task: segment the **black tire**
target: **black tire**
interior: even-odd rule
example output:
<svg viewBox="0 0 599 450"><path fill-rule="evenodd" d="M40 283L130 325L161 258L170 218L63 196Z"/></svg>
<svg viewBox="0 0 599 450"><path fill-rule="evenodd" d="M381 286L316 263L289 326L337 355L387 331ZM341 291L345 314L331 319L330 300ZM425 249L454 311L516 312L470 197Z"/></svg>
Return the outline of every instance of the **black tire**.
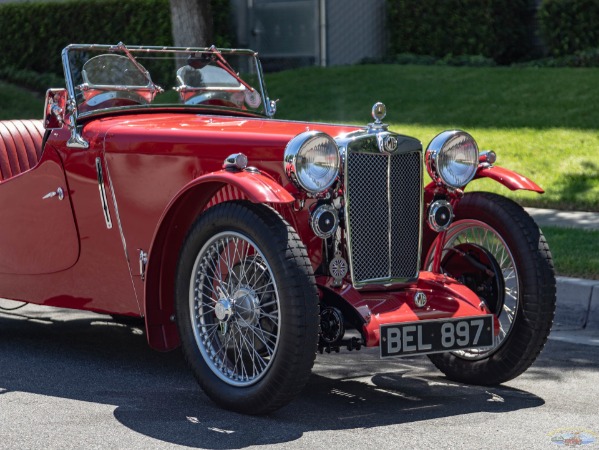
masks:
<svg viewBox="0 0 599 450"><path fill-rule="evenodd" d="M493 261L488 267L500 275L494 284L495 287L487 288L488 296L492 298L494 292L501 292L495 302L495 312L501 322L501 332L495 348L481 351L457 352L430 355L431 362L451 380L480 385L496 385L514 378L527 370L543 349L551 328L555 311L556 287L552 258L544 236L532 218L516 203L504 197L492 193L474 192L465 195L456 209L455 219L448 232L448 241L444 247L456 247L468 237L469 242L475 242L473 252L479 254L486 262ZM499 251L495 247L507 247L500 258L488 258ZM514 276L503 277L515 268ZM515 314L511 321L509 312L513 310ZM453 232L454 240L449 242ZM465 242L464 246L473 245Z"/></svg>
<svg viewBox="0 0 599 450"><path fill-rule="evenodd" d="M221 407L246 414L264 414L282 407L298 395L308 381L316 354L319 322L318 297L313 271L304 246L295 231L271 208L246 202L229 202L214 206L199 217L191 228L182 247L177 270L175 308L183 352L198 382L206 394Z"/></svg>

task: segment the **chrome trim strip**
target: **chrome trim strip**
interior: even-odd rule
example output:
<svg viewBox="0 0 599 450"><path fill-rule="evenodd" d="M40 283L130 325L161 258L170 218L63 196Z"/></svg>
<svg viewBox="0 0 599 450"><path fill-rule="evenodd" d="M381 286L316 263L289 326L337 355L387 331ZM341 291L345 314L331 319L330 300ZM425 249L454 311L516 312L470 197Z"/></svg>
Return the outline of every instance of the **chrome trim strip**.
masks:
<svg viewBox="0 0 599 450"><path fill-rule="evenodd" d="M158 46L150 46L128 45L125 47L130 51L135 51L144 52L149 51L162 53L181 52L210 52L210 47L180 47ZM118 45L98 44L71 44L64 48L66 49L79 50L99 50L114 51L119 50ZM216 49L225 53L238 54L254 55L258 54L254 50L248 49L242 49L224 48L225 47Z"/></svg>
<svg viewBox="0 0 599 450"><path fill-rule="evenodd" d="M387 199L388 221L388 227L387 238L389 243L388 252L388 278L391 279L392 263L392 224L392 209L391 186L391 161L390 156L387 156ZM380 141L377 135L377 139L380 143Z"/></svg>
<svg viewBox="0 0 599 450"><path fill-rule="evenodd" d="M107 228L112 230L112 223L106 195L103 173L102 168L101 158L97 157L95 161L96 167L99 190L102 207Z"/></svg>

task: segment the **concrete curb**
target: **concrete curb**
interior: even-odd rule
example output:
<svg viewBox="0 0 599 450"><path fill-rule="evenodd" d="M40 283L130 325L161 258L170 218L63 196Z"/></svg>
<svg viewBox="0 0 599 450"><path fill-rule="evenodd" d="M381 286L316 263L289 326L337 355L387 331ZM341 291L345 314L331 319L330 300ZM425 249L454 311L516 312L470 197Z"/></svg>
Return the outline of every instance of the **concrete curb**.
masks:
<svg viewBox="0 0 599 450"><path fill-rule="evenodd" d="M562 211L538 208L524 208L528 213L536 222L540 227L549 226L553 226L565 228L576 228L590 230L599 230L599 213L592 212L570 211Z"/></svg>
<svg viewBox="0 0 599 450"><path fill-rule="evenodd" d="M556 312L554 322L554 330L570 330L593 329L599 329L599 280L592 280L562 277L557 277L557 299Z"/></svg>

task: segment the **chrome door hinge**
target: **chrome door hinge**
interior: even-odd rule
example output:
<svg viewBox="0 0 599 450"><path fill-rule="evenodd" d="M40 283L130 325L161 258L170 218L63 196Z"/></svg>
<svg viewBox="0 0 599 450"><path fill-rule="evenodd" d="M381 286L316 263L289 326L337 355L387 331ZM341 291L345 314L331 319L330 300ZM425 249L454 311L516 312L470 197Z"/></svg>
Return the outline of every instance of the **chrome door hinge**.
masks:
<svg viewBox="0 0 599 450"><path fill-rule="evenodd" d="M146 280L145 279L145 273L148 260L148 255L147 253L140 249L139 258L139 266L141 278L142 281Z"/></svg>

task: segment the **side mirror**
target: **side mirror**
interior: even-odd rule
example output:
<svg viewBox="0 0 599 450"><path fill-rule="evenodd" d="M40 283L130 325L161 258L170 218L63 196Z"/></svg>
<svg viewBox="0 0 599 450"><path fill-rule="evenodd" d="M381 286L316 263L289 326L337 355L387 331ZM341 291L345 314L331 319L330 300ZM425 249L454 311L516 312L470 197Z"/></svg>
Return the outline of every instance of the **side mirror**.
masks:
<svg viewBox="0 0 599 450"><path fill-rule="evenodd" d="M68 95L66 89L61 88L59 89L50 89L46 92L44 114L44 127L47 129L61 129L65 122L65 116L67 108L67 99Z"/></svg>

